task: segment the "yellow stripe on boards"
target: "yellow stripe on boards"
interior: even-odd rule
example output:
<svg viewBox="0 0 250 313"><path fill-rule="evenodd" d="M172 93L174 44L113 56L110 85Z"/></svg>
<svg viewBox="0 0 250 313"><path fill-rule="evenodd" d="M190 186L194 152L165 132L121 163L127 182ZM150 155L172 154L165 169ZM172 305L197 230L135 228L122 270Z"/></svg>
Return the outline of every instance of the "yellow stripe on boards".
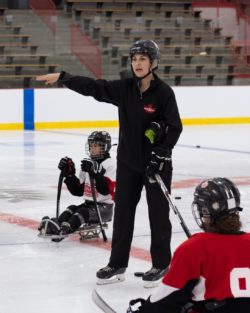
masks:
<svg viewBox="0 0 250 313"><path fill-rule="evenodd" d="M100 128L119 127L119 122L114 120L110 121L87 121L65 122L39 122L35 123L35 129L38 130L46 129L75 128ZM224 117L222 118L183 118L182 121L183 125L190 125L188 126L197 125L204 125L235 124L250 124L250 117ZM23 130L24 126L23 123L0 123L0 130Z"/></svg>
<svg viewBox="0 0 250 313"><path fill-rule="evenodd" d="M35 123L35 129L37 130L46 129L65 128L94 128L113 127L117 127L119 126L119 122L117 121L77 121L75 122L41 122Z"/></svg>
<svg viewBox="0 0 250 313"><path fill-rule="evenodd" d="M24 128L24 124L22 123L0 123L0 130L23 130Z"/></svg>
<svg viewBox="0 0 250 313"><path fill-rule="evenodd" d="M250 117L225 117L221 118L195 118L185 119L187 118L182 119L183 126L184 125L199 125L226 124L249 124L250 122Z"/></svg>

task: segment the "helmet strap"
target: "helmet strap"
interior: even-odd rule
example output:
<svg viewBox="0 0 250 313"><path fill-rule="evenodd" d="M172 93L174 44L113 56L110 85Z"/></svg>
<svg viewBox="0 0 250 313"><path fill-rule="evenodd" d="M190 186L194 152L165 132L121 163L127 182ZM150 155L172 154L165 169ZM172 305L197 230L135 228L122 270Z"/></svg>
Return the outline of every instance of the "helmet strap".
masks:
<svg viewBox="0 0 250 313"><path fill-rule="evenodd" d="M138 80L139 81L140 81L147 77L151 74L153 74L155 69L157 69L157 66L156 66L152 69L150 69L148 73L142 77L137 77L134 72L132 67L132 63L131 65L131 69L133 76L135 76ZM151 67L149 68L151 68L154 62L152 64L151 62Z"/></svg>
<svg viewBox="0 0 250 313"><path fill-rule="evenodd" d="M142 77L138 78L140 81L147 77L152 73L153 73L151 69L147 74Z"/></svg>
<svg viewBox="0 0 250 313"><path fill-rule="evenodd" d="M150 70L147 74L142 77L139 77L134 74L133 70L132 69L133 76L139 81L137 82L141 82L141 80L145 79L147 77L151 74L153 74L153 70Z"/></svg>

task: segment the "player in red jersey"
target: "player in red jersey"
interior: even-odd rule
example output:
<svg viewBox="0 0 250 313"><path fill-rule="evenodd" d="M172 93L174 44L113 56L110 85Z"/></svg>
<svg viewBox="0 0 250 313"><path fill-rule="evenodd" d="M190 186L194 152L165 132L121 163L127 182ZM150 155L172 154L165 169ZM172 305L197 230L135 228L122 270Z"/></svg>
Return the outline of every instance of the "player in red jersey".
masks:
<svg viewBox="0 0 250 313"><path fill-rule="evenodd" d="M184 312L201 313L250 313L250 234L241 231L241 223L239 215L240 207L240 194L238 188L227 178L215 178L204 181L196 187L192 207L193 214L197 223L204 233L198 233L193 235L176 249L169 268L156 292L147 299L136 299L131 301L127 313L137 312L142 313L180 313Z"/></svg>

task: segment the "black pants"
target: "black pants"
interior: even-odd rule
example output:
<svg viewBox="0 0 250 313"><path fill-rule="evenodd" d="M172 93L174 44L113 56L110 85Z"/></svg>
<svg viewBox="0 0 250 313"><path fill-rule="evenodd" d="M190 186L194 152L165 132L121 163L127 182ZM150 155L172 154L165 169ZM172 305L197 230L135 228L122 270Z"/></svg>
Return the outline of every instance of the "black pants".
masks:
<svg viewBox="0 0 250 313"><path fill-rule="evenodd" d="M187 304L183 306L182 303L178 303L178 298L176 304L174 300L171 304L171 300L167 305L167 298L171 299L171 296L171 295L166 298L164 303L164 298L159 301L152 303L146 301L144 305L140 308L140 313L250 313L250 298L234 298L217 301L217 305L212 305L216 302L211 300L196 302L194 300L194 306L190 306L191 303L187 303Z"/></svg>
<svg viewBox="0 0 250 313"><path fill-rule="evenodd" d="M133 234L134 228L134 223L136 207L140 199L143 186L146 188L146 195L148 207L151 232L151 244L150 251L152 259L152 265L157 268L165 268L169 265L171 257L170 243L171 239L171 233L172 227L169 218L169 206L166 199L157 183L150 183L144 173L137 172L118 162L115 199L115 209L113 226L112 247L109 266L118 267L127 267ZM168 189L170 190L172 175L172 169L165 173L163 173L162 177Z"/></svg>
<svg viewBox="0 0 250 313"><path fill-rule="evenodd" d="M249 313L250 311L250 298L229 298L227 299L216 302L216 301L206 301L196 302L198 303L192 302L195 304L194 307L194 313Z"/></svg>
<svg viewBox="0 0 250 313"><path fill-rule="evenodd" d="M70 224L72 231L74 231L78 229L83 223L98 223L99 221L97 213L93 202L91 201L86 201L86 202L80 205L71 205L60 215L58 219L59 223L66 221ZM101 217L103 222L108 222L112 220L113 212L113 204L98 203L98 205Z"/></svg>

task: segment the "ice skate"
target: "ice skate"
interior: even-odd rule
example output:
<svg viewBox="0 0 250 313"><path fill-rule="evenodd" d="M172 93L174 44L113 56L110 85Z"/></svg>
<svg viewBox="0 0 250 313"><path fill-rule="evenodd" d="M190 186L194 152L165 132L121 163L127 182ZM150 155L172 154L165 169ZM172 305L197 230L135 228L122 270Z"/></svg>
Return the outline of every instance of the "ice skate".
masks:
<svg viewBox="0 0 250 313"><path fill-rule="evenodd" d="M168 267L164 269L158 269L154 267L152 267L149 271L145 272L143 276L142 275L143 285L146 288L153 288L158 286L161 280L165 274L168 270Z"/></svg>
<svg viewBox="0 0 250 313"><path fill-rule="evenodd" d="M99 285L103 285L115 283L124 281L125 280L125 276L124 274L126 270L126 268L118 268L107 266L98 271L96 274L97 278L97 284Z"/></svg>

